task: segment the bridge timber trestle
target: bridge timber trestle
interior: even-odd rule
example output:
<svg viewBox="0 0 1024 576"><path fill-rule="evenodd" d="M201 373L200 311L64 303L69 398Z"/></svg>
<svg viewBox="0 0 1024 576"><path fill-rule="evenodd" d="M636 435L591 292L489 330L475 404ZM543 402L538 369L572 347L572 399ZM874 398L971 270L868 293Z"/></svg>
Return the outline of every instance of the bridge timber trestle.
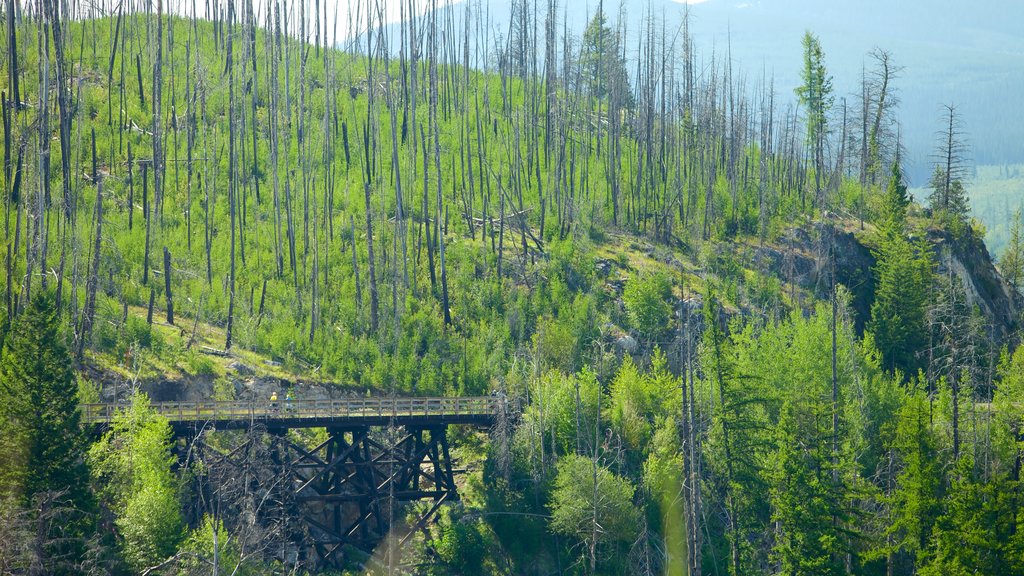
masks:
<svg viewBox="0 0 1024 576"><path fill-rule="evenodd" d="M254 509L264 530L276 534L280 542L290 542L291 552L278 552L282 560L289 555L318 566L341 566L350 546L370 554L384 540L402 545L426 524L442 504L459 500L455 465L450 451L448 425L459 424L488 428L506 411L503 397L425 399L407 398L357 398L349 401L312 401L254 407L251 403L154 403L157 412L167 416L186 450L181 464L199 471L194 481L202 502L233 502L223 505L238 512ZM101 428L109 424L115 411L110 405L85 405L82 419ZM405 524L408 502L429 500L412 522ZM315 427L324 430L299 437L294 430ZM240 503L237 494L244 494L260 504ZM196 517L211 510L195 510Z"/></svg>
<svg viewBox="0 0 1024 576"><path fill-rule="evenodd" d="M383 429L378 440L368 427L327 429L328 439L310 450L291 441L284 435L275 435L279 443L279 463L291 480L284 484L294 502L302 505L310 539L321 561L328 562L346 545L352 545L369 552L386 536L394 523L397 504L424 499L433 499L432 507L417 519L402 541L421 527L444 502L458 500L458 494L445 425L425 428Z"/></svg>

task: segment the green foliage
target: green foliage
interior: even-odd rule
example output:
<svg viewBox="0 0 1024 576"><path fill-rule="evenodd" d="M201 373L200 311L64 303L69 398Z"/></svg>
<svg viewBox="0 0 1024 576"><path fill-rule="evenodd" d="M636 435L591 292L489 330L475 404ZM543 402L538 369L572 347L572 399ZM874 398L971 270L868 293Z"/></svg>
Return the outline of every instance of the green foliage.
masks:
<svg viewBox="0 0 1024 576"><path fill-rule="evenodd" d="M929 204L937 219L948 227L963 227L969 216L970 208L966 190L963 181L955 175L950 176L942 166L936 165L928 186L933 189L929 199Z"/></svg>
<svg viewBox="0 0 1024 576"><path fill-rule="evenodd" d="M890 506L893 511L890 525L886 531L891 552L899 551L914 557L925 554L940 507L943 477L938 451L939 445L932 426L928 400L923 390L917 385L909 390L897 415L896 430L892 445L894 455L901 463L901 468L896 478L895 489L890 498Z"/></svg>
<svg viewBox="0 0 1024 576"><path fill-rule="evenodd" d="M778 564L780 573L796 576L839 575L844 573L841 561L841 544L836 522L838 512L836 487L829 473L831 466L820 442L816 445L803 442L797 431L800 427L800 421L815 416L800 413L804 409L788 402L782 406L776 441L778 448L771 473L772 522L776 525L776 540L772 550L772 557Z"/></svg>
<svg viewBox="0 0 1024 576"><path fill-rule="evenodd" d="M679 440L678 426L672 418L666 417L655 430L647 459L643 463L643 485L660 512L659 533L663 535L666 557L666 575L671 576L680 576L685 574L685 560L688 553L686 539L686 520L683 503L680 497L683 487L684 461Z"/></svg>
<svg viewBox="0 0 1024 576"><path fill-rule="evenodd" d="M230 110L221 40L235 28L168 17L168 38L188 38L194 62L166 50L164 90L177 105L164 133L168 168L159 212L151 212L154 249L165 245L173 256L175 302L182 325L196 318L212 339L227 322L230 235L237 234L236 345L279 360L287 370L399 394L483 394L499 386L529 399L506 453L491 446L482 515L442 515L435 549L446 572L498 571L498 547L516 572L571 570L594 547L600 572L624 573L638 531L661 548L665 572L681 575L689 530L700 534L704 573L832 573L848 556L852 573L872 574L883 555L912 570L1019 573L1022 545L1014 468L1021 450L1021 355L1006 353L990 414L984 414L968 385L960 389L963 452L986 466L965 467L949 481L950 390L929 398L938 381L902 387L886 370L902 369L912 381L925 361L919 353L931 335L948 377L966 364L958 338L974 334L960 293L934 298L950 310L934 317L949 333L928 335L923 311L931 289L930 251L906 239L909 204L898 163L884 194L867 194L857 182L839 177L829 208L855 207L879 215L878 291L866 340L858 341L842 304L835 331L839 405L831 403L832 313L793 293L793 315L785 316L779 270L749 270L752 236L769 245L818 207L804 207L802 185L824 175L832 88L819 38L807 32L800 97L813 164L798 152L765 151L735 130L719 131L755 105L736 92L736 107L675 106L680 70L663 69L660 88L643 65L635 92L630 88L624 40L599 13L588 25L578 51L565 54L566 77L536 81L520 52L518 78L440 65L439 170L415 153L436 143L406 136L405 114L429 112L423 95L368 99L379 79L363 79L364 55L303 48L291 34L279 39L278 67L237 70L235 90L253 102ZM138 169L152 157L152 107L105 73L134 65L132 46L146 46L152 17L126 16L119 29L125 50L113 50L114 18L68 22L68 45L87 47L75 69L75 133L96 131L106 210L92 348L99 362L142 351L192 375L217 376L218 364L177 344L171 329L142 320L151 293L160 318L163 290L152 253L148 281L142 282L146 237ZM206 573L213 558L228 573L243 557L244 545L211 516L187 531L178 505L181 479L172 472L169 428L137 399L92 451L93 485L111 514L120 550L134 573L182 550L184 573ZM17 495L0 494L0 544L31 538L28 483L65 483L85 469L61 455L72 448L75 391L59 330L21 325L32 317L32 305L10 325L0 375L11 401L0 408L9 432L0 438L0 481ZM729 312L708 294L702 337L693 322L684 337L702 340L696 358L685 340L652 355L649 369L627 356L620 367L604 351L607 322L630 326L651 345L668 337L673 293L666 260L691 258L680 267L689 273L699 237L701 284L719 286ZM98 187L75 174L75 226L68 226L56 201L24 235L28 249L12 252L11 277L39 281L25 260L39 246L80 254L64 284L65 311L82 309L69 278L81 273ZM369 180L380 295L380 327L369 330L367 231L361 189ZM59 407L44 414L57 441L42 443L15 420L34 417L20 393L38 384ZM943 179L935 217L965 231L966 202L959 179ZM33 155L47 139L35 105L14 112L11 135ZM446 325L426 255L443 234L452 323ZM593 269L597 257L639 269L624 287L625 321L618 310L615 279L604 285ZM25 69L42 68L30 18L17 21ZM62 185L57 169L43 175L28 161L23 192ZM224 149L230 128L243 132L247 161L231 167ZM635 111L634 95L661 94L670 115ZM268 135L280 135L279 167L289 200L276 190ZM291 109L270 109L273 91L302 85L306 98L285 95ZM403 130L398 142L384 129L395 102L402 104ZM30 203L12 203L12 225L36 221ZM230 230L228 189L241 200L239 227ZM92 161L88 145L72 149L74 171ZM214 396L231 398L232 383L216 378ZM710 70L695 89L720 88L709 77L733 77ZM703 494L695 512L682 494L688 489ZM97 399L98 391L82 382L77 398ZM1016 278L1012 254L1000 262L1008 278ZM510 214L496 230L498 197ZM402 62L391 61L392 78L407 78ZM140 82L147 101L155 87L147 73ZM268 38L257 29L252 37L259 55ZM143 70L152 66L153 51L140 51ZM956 550L956 542L979 543L970 551ZM683 382L695 392L682 404ZM261 571L243 562L238 574ZM281 73L277 87L263 73ZM743 320L725 320L742 308Z"/></svg>
<svg viewBox="0 0 1024 576"><path fill-rule="evenodd" d="M606 416L614 430L618 432L626 442L626 446L640 454L647 453L649 443L656 427L667 417L677 414L679 410L679 381L668 372L666 356L656 347L650 371L642 374L630 357L626 356L617 374L610 387L610 395Z"/></svg>
<svg viewBox="0 0 1024 576"><path fill-rule="evenodd" d="M618 476L590 458L577 455L568 455L559 461L550 503L552 530L583 542L589 547L604 548L619 543L632 542L637 533L639 518L633 503L634 488L627 479Z"/></svg>
<svg viewBox="0 0 1024 576"><path fill-rule="evenodd" d="M598 11L588 24L584 32L581 62L587 89L592 96L598 99L604 99L613 93L618 98L618 107L633 108L635 104L630 88L626 63L623 57L619 34L609 29L604 12Z"/></svg>
<svg viewBox="0 0 1024 576"><path fill-rule="evenodd" d="M114 513L124 556L129 565L138 570L158 563L174 553L183 536L183 525L178 498L178 480L171 470L174 460L170 450L172 431L168 421L153 411L146 396L140 393L134 396L130 405L116 414L109 430L90 450L89 456L94 476L94 482L103 501Z"/></svg>
<svg viewBox="0 0 1024 576"><path fill-rule="evenodd" d="M568 376L556 371L547 372L531 385L530 395L533 400L522 417L523 423L517 430L517 449L533 458L541 459L543 453L570 454L581 446L592 444L594 436L594 429L598 421L598 409L601 387L594 373L585 370L577 375Z"/></svg>
<svg viewBox="0 0 1024 576"><path fill-rule="evenodd" d="M907 210L910 205L910 199L907 186L903 178L898 158L892 166L890 179L882 198L880 227L886 235L903 235L907 220Z"/></svg>
<svg viewBox="0 0 1024 576"><path fill-rule="evenodd" d="M38 523L33 540L34 562L43 562L36 568L52 573L66 573L67 566L75 564L83 555L82 540L90 531L89 513L93 504L88 488L88 470L84 459L86 439L81 428L78 404L78 388L52 295L41 290L28 302L24 311L14 320L0 356L0 388L5 396L0 405L0 423L4 427L0 445L0 499L6 500L7 510L16 510L19 504L32 510L32 517Z"/></svg>
<svg viewBox="0 0 1024 576"><path fill-rule="evenodd" d="M436 552L447 569L449 574L475 575L484 573L484 561L493 543L488 541L488 531L486 526L480 519L458 518L453 518L451 514L446 514L440 523L440 536L436 545Z"/></svg>
<svg viewBox="0 0 1024 576"><path fill-rule="evenodd" d="M1011 481L1003 475L996 475L987 479L978 477L971 456L964 456L959 460L953 473L954 478L945 505L945 511L937 520L928 562L919 573L923 576L965 576L973 574L1019 574L1024 572L1024 557L1019 556L1021 540L1017 532L1021 504L1016 481Z"/></svg>
<svg viewBox="0 0 1024 576"><path fill-rule="evenodd" d="M179 548L182 555L179 571L180 576L210 574L216 565L218 573L234 574L241 576L254 576L271 572L267 570L262 570L251 561L246 562L242 554L244 545L225 528L222 521L207 515L203 517L200 525L190 531Z"/></svg>
<svg viewBox="0 0 1024 576"><path fill-rule="evenodd" d="M899 369L912 376L925 364L921 353L927 340L926 312L931 299L933 280L931 249L926 240L913 243L905 237L900 227L898 213L890 213L888 227L883 230L879 248L875 251L876 263L875 273L876 279L875 299L871 308L871 317L867 327L882 355L883 364L888 370ZM898 209L898 202L890 208Z"/></svg>
<svg viewBox="0 0 1024 576"><path fill-rule="evenodd" d="M1003 350L998 368L1000 379L993 396L993 404L997 424L994 435L999 455L1008 462L1016 462L1019 455L1024 455L1024 407L1019 400L1024 397L1024 347L1020 346L1011 355L1008 350Z"/></svg>
<svg viewBox="0 0 1024 576"><path fill-rule="evenodd" d="M623 299L631 324L645 337L649 339L656 339L666 332L671 313L671 280L667 275L660 273L654 273L632 278L626 285L623 295Z"/></svg>
<svg viewBox="0 0 1024 576"><path fill-rule="evenodd" d="M1013 289L1020 290L1024 284L1024 237L1022 237L1022 228L1024 228L1024 220L1022 220L1022 209L1018 208L1015 212L1010 225L1009 241L1002 255L999 259L999 270L1006 281Z"/></svg>
<svg viewBox="0 0 1024 576"><path fill-rule="evenodd" d="M802 38L803 56L803 66L801 70L801 84L795 91L801 105L804 109L808 145L814 152L814 172L819 188L816 192L821 193L820 186L824 176L824 146L828 131L828 114L834 102L832 91L832 78L828 73L824 63L824 52L817 36L807 30Z"/></svg>
<svg viewBox="0 0 1024 576"><path fill-rule="evenodd" d="M4 457L10 459L4 467L10 486L28 502L42 492L69 489L76 493L75 502L84 503L84 480L88 475L83 459L85 439L79 427L80 417L77 402L77 384L51 295L40 292L32 299L23 313L15 319L5 343L0 361L0 385L3 389L6 402L0 403L5 431L12 448Z"/></svg>

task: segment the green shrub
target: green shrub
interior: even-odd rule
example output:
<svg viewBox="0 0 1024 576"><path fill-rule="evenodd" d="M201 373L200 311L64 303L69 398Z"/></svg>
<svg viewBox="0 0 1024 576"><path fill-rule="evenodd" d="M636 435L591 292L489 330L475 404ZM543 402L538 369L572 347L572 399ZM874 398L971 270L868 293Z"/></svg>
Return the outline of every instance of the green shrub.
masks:
<svg viewBox="0 0 1024 576"><path fill-rule="evenodd" d="M186 354L185 358L188 370L192 375L201 376L211 376L216 374L216 367L214 361L207 356L191 351Z"/></svg>
<svg viewBox="0 0 1024 576"><path fill-rule="evenodd" d="M632 278L627 282L623 296L624 301L631 325L645 337L653 339L662 335L666 330L670 316L671 280L663 273L655 273Z"/></svg>

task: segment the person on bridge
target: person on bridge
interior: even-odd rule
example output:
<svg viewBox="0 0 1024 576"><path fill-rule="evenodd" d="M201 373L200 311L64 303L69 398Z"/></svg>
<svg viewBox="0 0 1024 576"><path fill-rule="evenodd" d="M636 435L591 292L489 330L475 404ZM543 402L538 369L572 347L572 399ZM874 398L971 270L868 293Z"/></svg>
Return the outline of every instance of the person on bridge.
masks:
<svg viewBox="0 0 1024 576"><path fill-rule="evenodd" d="M293 394L292 390L289 389L286 395L286 410L290 411L292 408Z"/></svg>
<svg viewBox="0 0 1024 576"><path fill-rule="evenodd" d="M273 391L270 398L270 405L272 410L276 410L277 408L277 403L278 399L276 391Z"/></svg>

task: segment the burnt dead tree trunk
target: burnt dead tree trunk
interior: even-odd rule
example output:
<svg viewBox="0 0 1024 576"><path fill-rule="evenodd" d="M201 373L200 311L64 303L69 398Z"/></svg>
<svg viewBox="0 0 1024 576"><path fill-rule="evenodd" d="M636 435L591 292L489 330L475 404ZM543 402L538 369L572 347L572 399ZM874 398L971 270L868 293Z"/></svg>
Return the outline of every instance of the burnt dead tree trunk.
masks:
<svg viewBox="0 0 1024 576"><path fill-rule="evenodd" d="M229 33L227 39L226 67L228 72L228 89L229 93L228 116L229 135L228 192L230 231L229 295L229 300L225 341L225 350L230 350L233 341L234 316L236 285L236 233L237 191L235 137L235 94L233 60L233 33ZM228 2L228 27L234 29L234 1Z"/></svg>
<svg viewBox="0 0 1024 576"><path fill-rule="evenodd" d="M165 246L163 250L164 276L164 283L166 303L166 317L168 324L174 325L174 311L172 294L171 259L171 255L169 249Z"/></svg>
<svg viewBox="0 0 1024 576"><path fill-rule="evenodd" d="M91 336L95 314L96 293L98 284L101 255L103 215L102 195L103 191L102 182L98 182L95 205L95 230L93 246L93 256L86 288L86 300L79 332L76 351L76 358L79 362L83 359L86 343Z"/></svg>
<svg viewBox="0 0 1024 576"><path fill-rule="evenodd" d="M371 186L367 181L364 186L365 209L366 217L367 239L368 269L368 275L370 295L370 322L371 332L376 332L378 323L378 292L376 280L375 265L373 246L371 195Z"/></svg>
<svg viewBox="0 0 1024 576"><path fill-rule="evenodd" d="M152 121L152 143L154 182L154 207L161 223L163 222L163 177L164 173L163 160L162 121L162 35L163 28L162 24L163 0L157 0L155 51L155 56L153 64L153 98Z"/></svg>

